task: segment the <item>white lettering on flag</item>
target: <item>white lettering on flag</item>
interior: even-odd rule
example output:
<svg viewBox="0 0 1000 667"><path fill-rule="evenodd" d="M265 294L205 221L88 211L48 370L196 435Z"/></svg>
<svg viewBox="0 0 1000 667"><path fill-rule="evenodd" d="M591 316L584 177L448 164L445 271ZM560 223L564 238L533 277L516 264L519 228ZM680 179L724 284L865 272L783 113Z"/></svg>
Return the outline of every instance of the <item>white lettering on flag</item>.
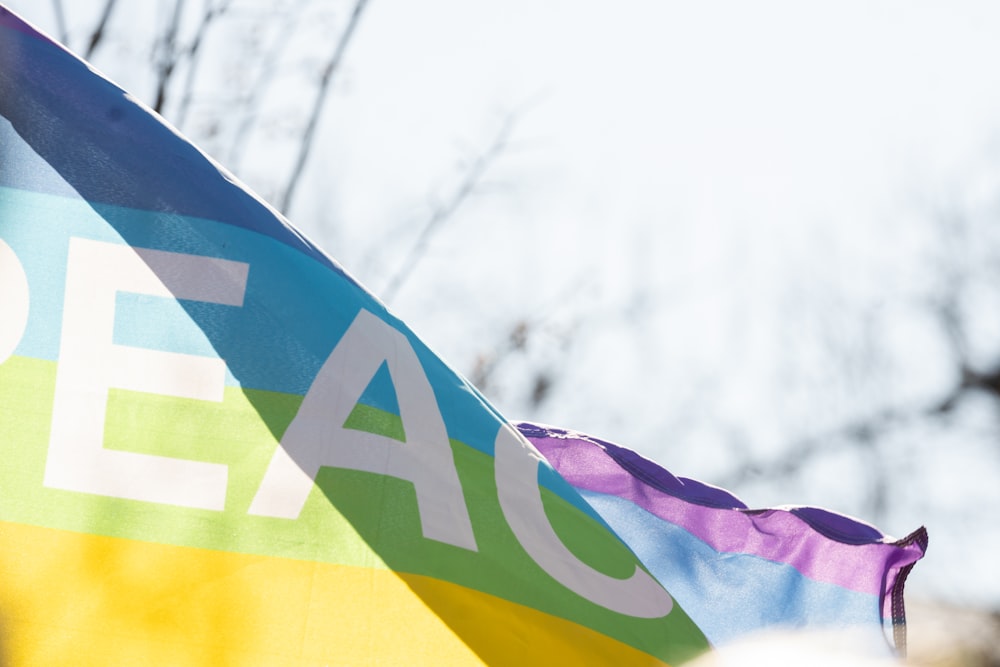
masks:
<svg viewBox="0 0 1000 667"><path fill-rule="evenodd" d="M45 486L108 496L216 510L224 509L228 470L226 465L103 448L108 389L116 388L210 401L222 401L226 366L221 359L113 344L116 295L118 291L238 306L242 306L249 267L248 263L72 238L69 245L62 327L49 446L44 479Z"/></svg>
<svg viewBox="0 0 1000 667"><path fill-rule="evenodd" d="M653 577L637 566L629 579L618 579L607 575L582 562L566 547L553 529L545 513L538 481L538 466L543 456L518 432L508 424L500 427L495 444L495 474L500 505L510 527L525 550L547 573L562 584L590 601L614 611L636 617L655 618L667 615L673 606L671 597Z"/></svg>
<svg viewBox="0 0 1000 667"><path fill-rule="evenodd" d="M297 519L314 485L315 478L321 466L345 468L391 476L413 482L424 537L475 551L477 547L448 437L433 390L410 343L404 335L367 310L361 310L328 357L305 396L297 414L285 432L250 507L251 514ZM396 391L405 441L342 427L383 362L387 366Z"/></svg>

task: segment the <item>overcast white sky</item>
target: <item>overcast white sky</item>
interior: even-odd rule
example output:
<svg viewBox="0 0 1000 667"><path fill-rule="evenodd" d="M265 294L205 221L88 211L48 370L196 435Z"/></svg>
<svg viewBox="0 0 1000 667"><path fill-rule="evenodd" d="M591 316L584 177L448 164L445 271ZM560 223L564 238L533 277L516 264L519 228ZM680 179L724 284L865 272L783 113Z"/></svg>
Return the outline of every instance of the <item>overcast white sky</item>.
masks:
<svg viewBox="0 0 1000 667"><path fill-rule="evenodd" d="M874 214L910 189L951 176L987 151L1000 105L996 28L1000 23L1000 8L995 3L859 2L717 2L677 3L374 1L353 51L349 93L339 113L352 114L339 126L352 133L365 151L349 163L363 170L365 157L388 181L419 180L431 154L453 151L440 137L476 138L491 113L526 105L516 136L533 162L544 190L543 224L575 230L582 219L597 218L604 229L643 223L664 225L681 220L698 227L753 226L755 235Z"/></svg>
<svg viewBox="0 0 1000 667"><path fill-rule="evenodd" d="M999 5L987 2L698 2L412 2L378 0L372 4L351 55L342 93L330 110L330 129L346 153L318 157L329 169L317 172L335 184L338 213L350 220L376 221L409 213L385 199L423 201L460 158L476 154L503 113L520 109L513 141L487 179L492 186L432 249L421 271L434 276L442 266L506 276L490 298L543 304L578 286L580 267L586 264L598 303L634 298L641 289L696 300L699 337L731 324L734 307L756 308L758 296L785 287L790 263L819 264L842 289L864 292L880 278L879 262L906 251L923 232L906 220L927 200L934 201L976 174L997 153L1000 83ZM433 332L439 314L403 294L394 304L417 331ZM449 338L443 354L464 369L470 351ZM366 269L348 244L330 251L360 274ZM298 224L307 228L319 217L305 210ZM492 260L468 249L488 244ZM410 285L420 291L420 271Z"/></svg>
<svg viewBox="0 0 1000 667"><path fill-rule="evenodd" d="M465 372L486 342L502 337L500 313L538 313L568 296L585 327L598 328L601 312L618 322L576 346L566 357L563 383L534 417L622 441L682 474L709 477L722 466L716 443L727 435L703 426L670 432L678 411L702 412L702 423L741 422L757 450L853 413L863 396L838 410L805 393L799 409L776 403L796 401L772 387L790 341L788 309L809 309L793 299L886 299L909 292L920 268L886 269L924 241L925 228L911 221L929 203L955 196L997 158L1000 111L1000 4L988 2L566 2L515 0L498 2L375 0L358 36L327 127L344 153L325 153L315 174L336 190L326 202L362 236L372 225L421 221L427 192L446 192L458 160L476 155L506 112L519 113L512 143L491 170L484 193L461 210L392 305L437 351ZM990 448L961 448L961 436L935 437L918 429L897 437L898 461L916 456L914 483L894 490L898 499L883 528L898 535L929 521L936 542L913 589L996 605L1000 585L983 585L991 557L968 549L970 539L997 539L975 528L983 513L960 508L961 503L999 508ZM858 471L834 454L787 486L734 490L753 504L812 502L850 512ZM926 359L899 385L915 396L942 384L941 343L903 317L892 344ZM365 255L354 256L351 232L331 234L331 252L367 280ZM512 419L522 416L522 403L506 394L500 406ZM296 223L307 228L322 217L304 206ZM444 288L456 298L429 300ZM658 361L642 354L657 349Z"/></svg>

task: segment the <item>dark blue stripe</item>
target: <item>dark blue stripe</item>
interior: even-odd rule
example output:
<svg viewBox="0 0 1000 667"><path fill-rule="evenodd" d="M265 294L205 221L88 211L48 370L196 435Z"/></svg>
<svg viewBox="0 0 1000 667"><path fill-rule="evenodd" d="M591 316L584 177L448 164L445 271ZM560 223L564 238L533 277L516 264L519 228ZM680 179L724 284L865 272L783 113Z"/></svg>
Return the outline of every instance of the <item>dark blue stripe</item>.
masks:
<svg viewBox="0 0 1000 667"><path fill-rule="evenodd" d="M49 194L69 195L66 184L92 205L109 204L121 207L214 220L268 235L343 273L341 268L207 157L119 87L96 74L84 62L42 37L8 13L0 24L0 115L11 124L0 121L0 172L0 185ZM10 153L24 150L10 134L12 128L65 182L50 177L44 169L23 168L24 156ZM5 166L19 164L16 170Z"/></svg>

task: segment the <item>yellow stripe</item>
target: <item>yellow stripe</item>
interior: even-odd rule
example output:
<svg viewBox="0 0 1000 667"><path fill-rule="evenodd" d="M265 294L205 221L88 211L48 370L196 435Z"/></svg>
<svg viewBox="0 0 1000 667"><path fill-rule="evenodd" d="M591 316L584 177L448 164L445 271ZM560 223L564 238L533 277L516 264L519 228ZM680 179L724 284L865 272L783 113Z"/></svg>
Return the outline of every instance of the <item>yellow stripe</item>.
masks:
<svg viewBox="0 0 1000 667"><path fill-rule="evenodd" d="M552 661L558 664L663 664L648 655L582 626L479 592L431 578L372 569L171 546L0 522L0 665L476 665L526 665Z"/></svg>

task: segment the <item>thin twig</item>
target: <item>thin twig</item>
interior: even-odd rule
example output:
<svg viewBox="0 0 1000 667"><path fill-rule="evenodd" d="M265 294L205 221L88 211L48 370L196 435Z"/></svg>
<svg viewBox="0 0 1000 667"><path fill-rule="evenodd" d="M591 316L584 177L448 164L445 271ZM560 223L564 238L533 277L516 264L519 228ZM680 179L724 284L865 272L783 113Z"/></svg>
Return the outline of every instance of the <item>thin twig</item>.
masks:
<svg viewBox="0 0 1000 667"><path fill-rule="evenodd" d="M84 60L90 60L97 47L102 43L106 29L117 0L106 0L102 13L97 25L92 33L86 50L84 54Z"/></svg>
<svg viewBox="0 0 1000 667"><path fill-rule="evenodd" d="M464 178L448 200L434 207L429 217L425 222L407 255L382 292L382 299L389 304L425 254L430 242L443 225L473 193L492 164L507 145L515 123L515 115L507 115L488 149L475 159L465 174Z"/></svg>
<svg viewBox="0 0 1000 667"><path fill-rule="evenodd" d="M248 96L241 100L240 118L233 136L231 146L225 162L234 172L238 172L244 150L249 143L248 137L258 116L256 112L260 99L269 87L285 50L293 41L288 36L292 34L294 25L300 14L298 7L294 7L284 14L284 24L275 30L275 38L265 56L260 58L261 64L255 83L249 87ZM299 6L303 5L305 0L299 0Z"/></svg>
<svg viewBox="0 0 1000 667"><path fill-rule="evenodd" d="M183 11L184 0L175 0L173 16L163 35L156 64L157 76L156 93L153 108L157 113L162 113L164 105L166 101L167 89L181 55L177 46L177 36L179 31L181 18Z"/></svg>
<svg viewBox="0 0 1000 667"><path fill-rule="evenodd" d="M778 458L768 461L749 461L715 482L726 488L735 488L753 479L765 478L773 480L787 478L797 473L814 457L829 451L830 443L836 442L857 447L870 446L885 430L923 418L941 418L953 410L958 401L972 391L993 391L985 383L992 378L984 375L982 380L963 378L938 401L918 407L888 407L856 420L841 425L825 433L801 438L781 450ZM1000 371L996 380L1000 384Z"/></svg>
<svg viewBox="0 0 1000 667"><path fill-rule="evenodd" d="M60 43L68 47L69 36L65 19L65 15L63 5L61 0L52 0L52 4Z"/></svg>
<svg viewBox="0 0 1000 667"><path fill-rule="evenodd" d="M206 6L202 19L186 53L189 60L180 103L175 121L177 127L183 129L193 98L194 83L199 66L202 45L209 27L213 24L214 20L226 12L232 0L221 0L218 4L210 3Z"/></svg>
<svg viewBox="0 0 1000 667"><path fill-rule="evenodd" d="M330 89L365 8L369 0L357 0L348 22L329 59L323 69L310 117L302 136L297 157L295 161L278 208L283 214L287 214L311 150L315 133Z"/></svg>

